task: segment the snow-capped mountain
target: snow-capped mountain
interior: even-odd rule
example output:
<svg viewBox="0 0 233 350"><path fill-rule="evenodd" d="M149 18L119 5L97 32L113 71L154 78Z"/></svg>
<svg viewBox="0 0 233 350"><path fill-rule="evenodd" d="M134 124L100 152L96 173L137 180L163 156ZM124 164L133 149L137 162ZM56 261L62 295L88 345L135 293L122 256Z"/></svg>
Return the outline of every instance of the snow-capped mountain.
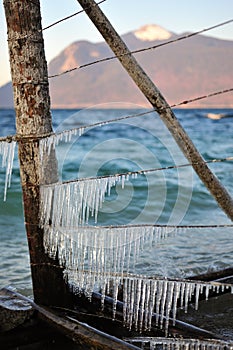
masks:
<svg viewBox="0 0 233 350"><path fill-rule="evenodd" d="M233 41L220 40L212 37L197 35L197 36L135 55L136 58L160 90L171 104L220 90L232 87L233 75ZM50 80L50 88L52 107L57 108L73 108L115 102L150 106L144 97L121 66L117 59L100 63L60 76ZM95 43L84 41L77 41L67 47L49 63L49 74L52 75L91 62L114 55L105 42ZM131 50L136 50L142 48L159 45L167 40L176 39L178 35L155 24L150 24L121 36ZM189 105L189 107L233 107L232 94L225 94L210 99L198 101L194 104ZM9 83L0 88L0 107L8 107L13 105L11 84Z"/></svg>
<svg viewBox="0 0 233 350"><path fill-rule="evenodd" d="M172 35L170 32L163 28L158 25L152 24L150 25L146 25L133 32L136 37L140 40L145 41L165 40L166 40L170 38Z"/></svg>

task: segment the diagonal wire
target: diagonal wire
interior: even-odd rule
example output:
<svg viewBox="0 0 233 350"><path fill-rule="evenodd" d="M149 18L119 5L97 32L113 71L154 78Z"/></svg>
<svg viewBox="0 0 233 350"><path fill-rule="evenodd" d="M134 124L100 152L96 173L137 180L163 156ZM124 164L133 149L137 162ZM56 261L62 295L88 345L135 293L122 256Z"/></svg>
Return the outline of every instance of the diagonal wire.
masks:
<svg viewBox="0 0 233 350"><path fill-rule="evenodd" d="M192 33L187 34L178 38L166 41L156 45L145 48L134 50L129 53L131 54L136 54L142 52L159 48L163 46L187 39L192 37L203 33L214 29L231 23L233 22L233 18L229 20L210 27L202 29L202 30ZM54 78L71 72L77 70L88 67L95 64L105 62L111 60L128 55L128 53L126 54L122 54L120 55L107 57L94 61L78 66L72 68L63 72L49 76L49 78Z"/></svg>
<svg viewBox="0 0 233 350"><path fill-rule="evenodd" d="M84 12L85 12L86 9L83 9L70 15L59 20L55 22L54 22L47 26L42 29L43 31L48 29L58 24L75 16ZM96 2L96 6L106 1L108 0L102 0L97 3Z"/></svg>

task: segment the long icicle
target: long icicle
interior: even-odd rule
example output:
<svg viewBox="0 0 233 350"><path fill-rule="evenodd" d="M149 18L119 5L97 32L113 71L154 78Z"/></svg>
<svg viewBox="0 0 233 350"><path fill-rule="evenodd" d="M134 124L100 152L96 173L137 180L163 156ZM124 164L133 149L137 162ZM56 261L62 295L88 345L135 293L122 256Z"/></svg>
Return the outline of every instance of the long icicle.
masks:
<svg viewBox="0 0 233 350"><path fill-rule="evenodd" d="M7 189L8 188L10 187L11 182L11 178L13 163L15 150L16 142L14 141L9 142L5 141L1 142L0 143L0 154L2 157L2 162L1 164L2 168L6 168L5 175L4 197L4 201L6 201Z"/></svg>

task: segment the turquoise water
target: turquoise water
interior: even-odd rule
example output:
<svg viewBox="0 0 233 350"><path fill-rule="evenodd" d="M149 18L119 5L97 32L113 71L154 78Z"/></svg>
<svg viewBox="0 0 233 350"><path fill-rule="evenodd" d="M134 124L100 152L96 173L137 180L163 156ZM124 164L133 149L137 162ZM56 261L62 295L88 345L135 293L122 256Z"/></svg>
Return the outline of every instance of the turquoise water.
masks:
<svg viewBox="0 0 233 350"><path fill-rule="evenodd" d="M188 163L157 115L153 113L144 116L87 129L81 137L74 137L70 143L59 145L56 150L61 181L82 177L88 177L180 165ZM219 208L190 166L174 169L154 171L126 182L124 190L118 185L112 189L111 195L106 197L98 216L98 225L137 224L141 223L182 225L211 225L232 223ZM136 272L169 277L182 277L231 266L233 258L232 228L209 229L205 228L178 232L169 236L166 240L153 247L145 247L136 266ZM2 287L11 284L24 293L31 294L31 283L28 252L23 215L18 163L15 155L11 186L7 194L7 201L3 203L4 179L4 170L0 168L0 192L1 196L0 215L0 283ZM186 110L175 110L175 114L204 158L208 160L223 158L233 155L233 110L200 110L188 109ZM131 110L120 109L53 110L54 130L59 131L133 114L143 111L136 108ZM209 164L211 168L233 196L233 183L232 179L233 161ZM0 110L1 120L1 137L14 133L14 110ZM216 120L206 118L209 112L217 114L222 113L229 117ZM94 223L91 218L90 224Z"/></svg>

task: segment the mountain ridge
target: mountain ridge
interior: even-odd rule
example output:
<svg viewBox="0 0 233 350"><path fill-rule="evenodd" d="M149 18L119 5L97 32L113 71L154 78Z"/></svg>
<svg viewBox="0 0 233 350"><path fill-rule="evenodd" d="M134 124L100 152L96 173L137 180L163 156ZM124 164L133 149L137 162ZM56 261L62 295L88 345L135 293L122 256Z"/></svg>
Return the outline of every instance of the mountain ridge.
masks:
<svg viewBox="0 0 233 350"><path fill-rule="evenodd" d="M217 39L204 35L196 35L191 38L167 45L154 50L150 50L136 55L138 61L171 105L189 99L232 87L233 78L233 41ZM126 103L139 105L143 107L149 107L149 104L116 59L102 63L95 64L83 69L78 69L50 80L50 91L52 108L79 108L115 102L122 104ZM49 75L54 75L73 68L112 56L112 52L104 42L94 43L84 40L74 42L61 51L48 65ZM148 24L134 31L126 33L122 37L131 51L160 44L172 39L177 39L185 34L178 35L155 24ZM204 100L197 101L187 106L193 108L233 108L233 98L229 93ZM13 106L10 82L0 88L0 107L8 107Z"/></svg>

